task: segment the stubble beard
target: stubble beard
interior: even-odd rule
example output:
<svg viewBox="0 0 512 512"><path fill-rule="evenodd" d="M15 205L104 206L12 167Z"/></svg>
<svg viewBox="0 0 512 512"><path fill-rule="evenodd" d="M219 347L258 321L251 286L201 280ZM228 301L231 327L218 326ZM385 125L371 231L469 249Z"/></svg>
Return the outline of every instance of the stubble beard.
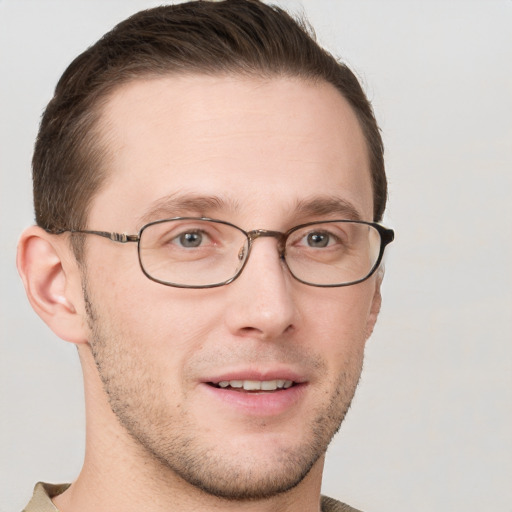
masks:
<svg viewBox="0 0 512 512"><path fill-rule="evenodd" d="M89 326L92 334L90 345L96 366L111 408L121 425L143 450L150 461L169 470L183 481L210 495L230 501L250 501L268 499L291 490L303 481L320 457L324 455L331 440L338 431L351 403L361 372L362 358L357 368L351 368L339 375L328 403L317 409L313 418L310 422L308 439L300 444L281 449L272 460L258 467L252 454L224 455L222 446L212 446L192 433L199 430L181 410L169 411L162 397L166 395L160 384L152 379L150 369L144 366L141 360L123 348L118 335L100 316L90 299L84 278L83 290Z"/></svg>

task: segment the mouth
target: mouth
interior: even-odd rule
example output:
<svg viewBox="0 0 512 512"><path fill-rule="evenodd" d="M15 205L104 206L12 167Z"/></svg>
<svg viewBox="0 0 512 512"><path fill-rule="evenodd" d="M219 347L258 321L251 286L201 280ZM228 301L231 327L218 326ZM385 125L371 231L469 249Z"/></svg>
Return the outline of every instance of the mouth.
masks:
<svg viewBox="0 0 512 512"><path fill-rule="evenodd" d="M216 376L211 376L203 381L202 389L206 391L206 404L211 407L214 402L223 410L223 417L229 411L236 414L235 418L238 418L240 414L266 418L275 417L296 411L306 396L309 382L301 375L286 369L282 371L278 370L265 371L259 370L235 371Z"/></svg>
<svg viewBox="0 0 512 512"><path fill-rule="evenodd" d="M215 388L248 393L271 393L288 389L299 384L291 380L279 379L274 380L225 380L217 382L208 382L207 384Z"/></svg>

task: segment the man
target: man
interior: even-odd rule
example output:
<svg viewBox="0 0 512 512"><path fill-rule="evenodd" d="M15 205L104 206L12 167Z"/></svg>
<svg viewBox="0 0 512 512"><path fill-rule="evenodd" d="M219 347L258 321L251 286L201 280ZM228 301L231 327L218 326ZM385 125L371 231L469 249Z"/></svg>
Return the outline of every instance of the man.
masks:
<svg viewBox="0 0 512 512"><path fill-rule="evenodd" d="M351 507L319 496L325 451L348 409L360 376L364 347L380 311L381 258L394 233L379 225L387 201L382 144L372 109L353 74L315 43L305 29L282 11L253 0L227 0L223 2L195 2L143 11L122 23L76 59L64 73L44 114L33 158L34 196L37 225L26 230L19 241L18 265L31 305L56 334L77 346L84 374L87 424L86 454L82 471L73 485L37 485L26 511L196 510L349 511Z"/></svg>

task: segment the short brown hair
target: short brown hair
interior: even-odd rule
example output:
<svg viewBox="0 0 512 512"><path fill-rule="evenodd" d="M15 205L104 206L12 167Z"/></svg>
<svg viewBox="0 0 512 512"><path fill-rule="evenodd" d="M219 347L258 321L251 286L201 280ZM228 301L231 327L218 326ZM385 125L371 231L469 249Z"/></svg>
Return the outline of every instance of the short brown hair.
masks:
<svg viewBox="0 0 512 512"><path fill-rule="evenodd" d="M107 150L96 129L103 105L113 90L121 84L142 77L195 72L205 74L233 73L251 76L289 76L330 83L348 100L358 118L367 142L371 172L374 202L374 220L381 221L387 197L387 185L384 167L382 139L371 106L358 81L350 69L318 45L311 29L302 21L297 21L279 7L266 5L258 0L227 0L220 2L198 1L164 6L142 11L122 22L74 60L59 81L42 119L33 157L33 177L36 223L51 231L71 229L77 230L86 228L89 204L106 177L102 162Z"/></svg>

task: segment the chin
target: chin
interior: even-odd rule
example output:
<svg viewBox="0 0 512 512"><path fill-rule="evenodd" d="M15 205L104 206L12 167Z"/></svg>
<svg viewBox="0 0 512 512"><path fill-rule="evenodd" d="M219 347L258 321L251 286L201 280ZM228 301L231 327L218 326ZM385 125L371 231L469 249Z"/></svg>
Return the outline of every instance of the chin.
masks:
<svg viewBox="0 0 512 512"><path fill-rule="evenodd" d="M293 451L288 452L283 450L266 459L259 460L255 457L233 456L230 460L226 460L227 454L221 457L225 460L220 460L216 457L206 455L202 461L189 461L188 467L172 467L168 463L168 467L184 481L207 494L222 499L230 501L251 501L268 499L287 492L299 485L310 472L324 452L318 453L299 450L300 455Z"/></svg>

